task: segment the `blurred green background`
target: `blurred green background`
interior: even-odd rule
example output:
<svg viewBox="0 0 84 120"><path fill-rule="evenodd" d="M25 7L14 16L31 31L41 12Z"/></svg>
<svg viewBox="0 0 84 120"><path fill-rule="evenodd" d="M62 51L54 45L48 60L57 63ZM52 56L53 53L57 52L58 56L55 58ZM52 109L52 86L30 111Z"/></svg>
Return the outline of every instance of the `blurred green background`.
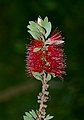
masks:
<svg viewBox="0 0 84 120"><path fill-rule="evenodd" d="M22 1L16 0L0 0L0 120L23 120L22 116L23 116L24 112L33 109L35 110L38 109L37 98L37 96L41 89L41 83L33 78L29 77L27 77L25 70L26 65L25 64L25 59L26 51L25 44L29 43L30 42L27 38L29 37L26 26L28 25L28 21L32 20L36 20L39 15L43 18L47 15L51 22L54 30L57 26L62 32L65 39L65 43L64 47L66 56L67 56L66 60L67 66L66 70L67 74L64 78L64 82L63 82L57 78L53 79L49 84L50 84L50 90L49 88L50 94L48 104L47 113L51 113L49 114L56 116L52 119L55 120L83 120L84 118L84 76L83 72L84 58L84 50L83 52L84 44L84 0L20 0Z"/></svg>

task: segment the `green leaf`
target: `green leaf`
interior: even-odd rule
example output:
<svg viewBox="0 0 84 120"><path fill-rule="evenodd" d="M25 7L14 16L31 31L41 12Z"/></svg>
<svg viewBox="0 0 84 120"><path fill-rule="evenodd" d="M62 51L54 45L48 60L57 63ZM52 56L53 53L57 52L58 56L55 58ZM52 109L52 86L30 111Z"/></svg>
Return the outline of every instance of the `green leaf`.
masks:
<svg viewBox="0 0 84 120"><path fill-rule="evenodd" d="M31 113L29 114L31 114L36 120L37 116L34 110L33 110L29 112Z"/></svg>
<svg viewBox="0 0 84 120"><path fill-rule="evenodd" d="M40 28L39 24L33 21L29 21L30 26L36 28L38 31L39 26ZM27 27L28 29L28 26Z"/></svg>
<svg viewBox="0 0 84 120"><path fill-rule="evenodd" d="M44 19L44 20L47 24L48 21L48 19L47 15Z"/></svg>
<svg viewBox="0 0 84 120"><path fill-rule="evenodd" d="M42 48L36 48L32 51L35 52L36 52L40 50Z"/></svg>
<svg viewBox="0 0 84 120"><path fill-rule="evenodd" d="M31 114L27 112L25 112L25 113L29 119L29 120L33 120L33 118Z"/></svg>
<svg viewBox="0 0 84 120"><path fill-rule="evenodd" d="M35 31L40 33L45 34L45 30L37 23L30 21L29 23L31 24L26 27L28 28L32 31Z"/></svg>
<svg viewBox="0 0 84 120"><path fill-rule="evenodd" d="M28 117L27 116L23 116L24 120L28 120Z"/></svg>
<svg viewBox="0 0 84 120"><path fill-rule="evenodd" d="M46 77L47 81L49 81L51 80L51 76L48 72L47 79Z"/></svg>
<svg viewBox="0 0 84 120"><path fill-rule="evenodd" d="M27 112L24 113L30 118L32 118L31 114Z"/></svg>
<svg viewBox="0 0 84 120"><path fill-rule="evenodd" d="M36 39L42 38L42 34L43 36L44 34L46 39L49 35L51 31L51 22L48 22L48 17L45 17L43 22L43 19L42 22L42 26L41 26L37 23L33 21L29 21L30 26L29 24L27 27L29 30L28 31L32 36L35 40Z"/></svg>
<svg viewBox="0 0 84 120"><path fill-rule="evenodd" d="M41 75L43 74L36 72L32 72L33 75L37 80L41 80L42 82L42 76Z"/></svg>
<svg viewBox="0 0 84 120"><path fill-rule="evenodd" d="M56 77L55 73L50 73L53 77L54 79Z"/></svg>
<svg viewBox="0 0 84 120"><path fill-rule="evenodd" d="M28 28L32 31L34 31L39 32L38 28L31 25L28 25L27 28Z"/></svg>
<svg viewBox="0 0 84 120"><path fill-rule="evenodd" d="M43 120L49 120L53 118L54 116L47 115L45 119Z"/></svg>
<svg viewBox="0 0 84 120"><path fill-rule="evenodd" d="M30 111L29 113L27 112L25 112L26 116L23 116L24 120L35 120L37 116L34 110Z"/></svg>
<svg viewBox="0 0 84 120"><path fill-rule="evenodd" d="M45 28L46 32L45 37L46 39L48 37L51 31L52 25L51 27L51 22L48 22L48 17L45 17L44 21L42 21L42 27Z"/></svg>
<svg viewBox="0 0 84 120"><path fill-rule="evenodd" d="M23 116L24 120L33 120L35 119L31 117L31 118L27 116Z"/></svg>
<svg viewBox="0 0 84 120"><path fill-rule="evenodd" d="M45 33L45 31L38 23L31 21L29 21L30 26L29 24L27 27L29 30L28 31L32 36L34 39L38 39L42 37L42 35L46 34Z"/></svg>
<svg viewBox="0 0 84 120"><path fill-rule="evenodd" d="M34 120L34 119L30 113L26 112L25 111L26 116L23 116L24 120Z"/></svg>
<svg viewBox="0 0 84 120"><path fill-rule="evenodd" d="M38 28L39 32L43 34L44 36L45 32L45 31L38 23L36 27Z"/></svg>
<svg viewBox="0 0 84 120"><path fill-rule="evenodd" d="M40 33L36 31L32 31L28 30L28 31L32 36L34 39L38 40L40 38L41 34Z"/></svg>

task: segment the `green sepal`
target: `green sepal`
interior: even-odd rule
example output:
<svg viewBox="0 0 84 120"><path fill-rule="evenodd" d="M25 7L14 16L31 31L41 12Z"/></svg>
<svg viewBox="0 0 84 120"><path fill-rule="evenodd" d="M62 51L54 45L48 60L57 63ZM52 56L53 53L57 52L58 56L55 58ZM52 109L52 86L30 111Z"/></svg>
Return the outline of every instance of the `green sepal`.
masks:
<svg viewBox="0 0 84 120"><path fill-rule="evenodd" d="M37 52L38 51L42 49L40 48L34 48L33 52Z"/></svg>
<svg viewBox="0 0 84 120"><path fill-rule="evenodd" d="M42 27L45 28L46 32L45 37L46 39L48 37L51 31L52 25L51 27L51 22L48 22L48 17L46 17L45 17L43 22L42 20Z"/></svg>
<svg viewBox="0 0 84 120"><path fill-rule="evenodd" d="M37 80L41 80L42 82L42 73L34 72L32 72L32 74Z"/></svg>

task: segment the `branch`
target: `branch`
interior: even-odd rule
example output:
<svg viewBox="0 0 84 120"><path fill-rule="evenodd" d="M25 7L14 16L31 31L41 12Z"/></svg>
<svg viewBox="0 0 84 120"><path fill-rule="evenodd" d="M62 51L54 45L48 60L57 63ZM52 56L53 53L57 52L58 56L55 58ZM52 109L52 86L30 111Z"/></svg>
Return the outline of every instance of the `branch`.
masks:
<svg viewBox="0 0 84 120"><path fill-rule="evenodd" d="M38 99L38 103L40 103L39 110L37 113L37 119L35 120L40 120L45 118L46 114L46 110L45 110L47 106L47 105L44 104L46 101L47 103L48 97L49 92L47 90L49 86L47 83L46 79L43 75L42 86L42 91L43 92L39 93Z"/></svg>

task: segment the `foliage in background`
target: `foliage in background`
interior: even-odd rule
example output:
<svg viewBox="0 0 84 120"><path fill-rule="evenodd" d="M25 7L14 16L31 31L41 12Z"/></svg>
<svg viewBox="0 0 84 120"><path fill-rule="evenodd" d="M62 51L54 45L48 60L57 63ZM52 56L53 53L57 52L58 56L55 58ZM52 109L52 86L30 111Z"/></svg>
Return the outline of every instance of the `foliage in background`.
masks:
<svg viewBox="0 0 84 120"><path fill-rule="evenodd" d="M47 112L55 114L54 120L66 120L64 119L73 120L83 120L84 116L83 114L84 106L84 80L83 71L84 73L83 67L84 69L83 63L84 59L83 55L84 41L84 31L83 33L84 25L84 13L83 15L84 7L84 0L79 0L81 1L75 0L42 0L21 1L1 0L0 3L0 58L0 120L20 120L24 119L21 116L25 113L23 112L28 111L32 108L37 108L35 100L38 98L34 97L37 95L40 88L39 83L34 80L30 78L26 78L25 71L25 62L24 64L25 56L25 46L22 46L29 41L25 38L29 37L26 31L26 27L29 20L38 18L38 14L42 16L42 17L49 16L50 21L52 21L53 26L57 26L62 30L65 37L66 38L65 51L67 51L67 62L68 66L67 71L67 75L63 85L56 77L50 84L50 93L53 97L51 102L51 95L50 97L49 106Z"/></svg>

